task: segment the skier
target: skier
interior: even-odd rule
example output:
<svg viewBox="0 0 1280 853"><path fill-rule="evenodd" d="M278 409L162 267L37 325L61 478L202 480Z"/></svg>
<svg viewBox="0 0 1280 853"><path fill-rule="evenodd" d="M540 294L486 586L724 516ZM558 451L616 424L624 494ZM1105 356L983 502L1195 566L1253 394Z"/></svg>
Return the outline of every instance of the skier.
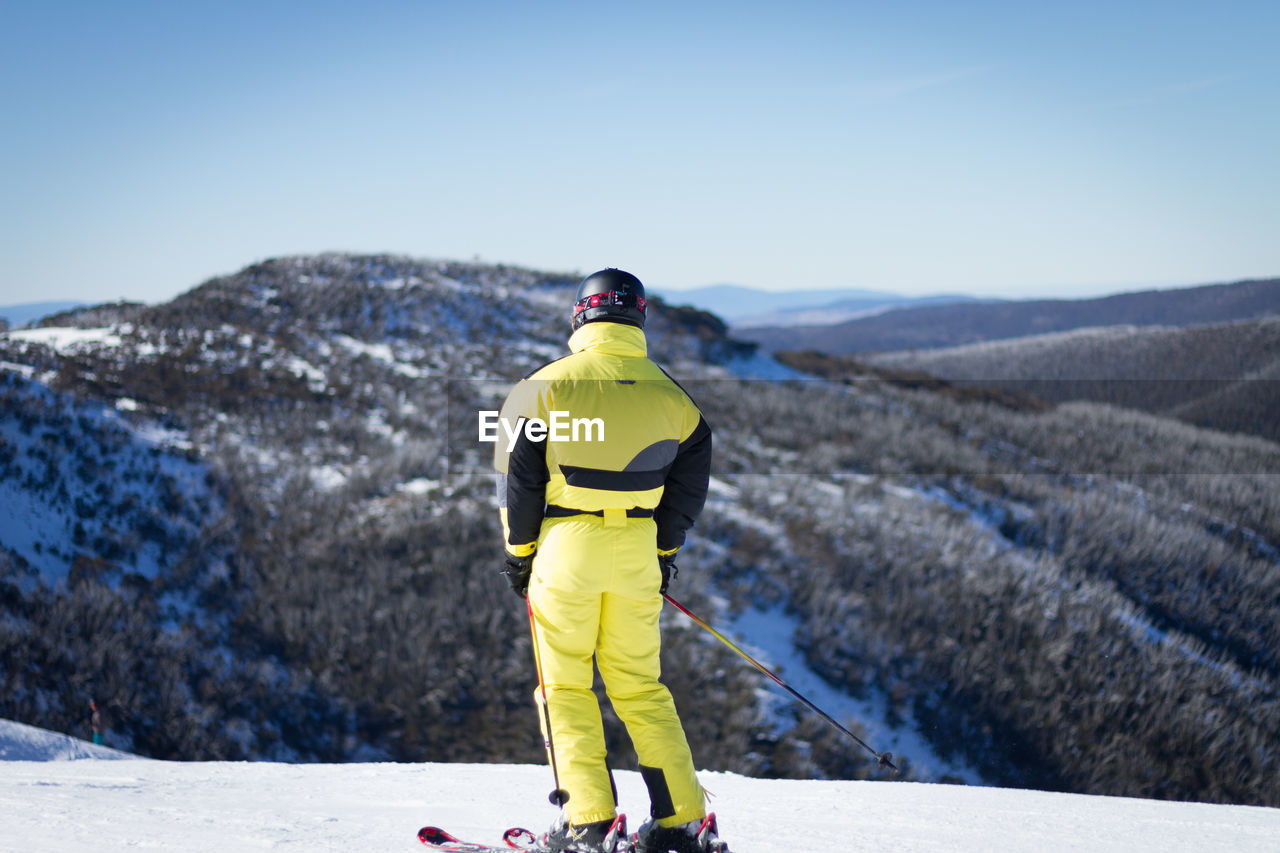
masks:
<svg viewBox="0 0 1280 853"><path fill-rule="evenodd" d="M96 745L103 745L105 738L105 721L101 710L93 698L90 702L90 724L92 735L92 743Z"/></svg>
<svg viewBox="0 0 1280 853"><path fill-rule="evenodd" d="M500 417L508 443L498 439L494 463L500 473L499 502L505 537L505 573L515 593L527 599L539 668L540 690L534 695L561 797L562 812L545 839L548 849L585 853L611 853L626 834L625 821L618 819L599 706L592 691L594 657L611 703L633 742L651 802L650 816L635 835L639 853L704 853L715 838L714 818L708 819L688 744L671 695L659 679L659 616L667 586L677 572L673 559L703 507L708 486L712 446L711 429L690 397L646 355L644 287L634 275L611 267L588 276L578 286L571 321L570 354L522 379L508 396Z"/></svg>

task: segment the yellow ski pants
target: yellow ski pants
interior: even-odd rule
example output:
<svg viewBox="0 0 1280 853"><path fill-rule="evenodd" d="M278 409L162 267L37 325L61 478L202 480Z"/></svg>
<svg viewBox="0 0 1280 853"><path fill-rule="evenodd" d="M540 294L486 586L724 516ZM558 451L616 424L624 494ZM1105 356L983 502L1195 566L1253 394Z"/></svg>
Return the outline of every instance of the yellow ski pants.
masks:
<svg viewBox="0 0 1280 853"><path fill-rule="evenodd" d="M704 800L684 733L670 692L660 682L660 572L656 556L656 529L653 520L575 516L543 521L528 594L533 616L560 785L570 795L565 807L570 824L577 825L611 819L616 815L615 795L609 774L600 708L592 689L594 656L612 706L631 737L651 799L651 812L663 826L674 826L704 817ZM545 738L545 719L539 706ZM534 695L540 706L541 690Z"/></svg>

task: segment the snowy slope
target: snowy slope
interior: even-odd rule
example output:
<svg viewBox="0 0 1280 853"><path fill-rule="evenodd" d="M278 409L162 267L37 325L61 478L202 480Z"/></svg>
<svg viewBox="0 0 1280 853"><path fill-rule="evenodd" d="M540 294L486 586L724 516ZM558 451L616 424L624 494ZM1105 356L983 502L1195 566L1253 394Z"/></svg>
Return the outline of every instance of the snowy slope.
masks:
<svg viewBox="0 0 1280 853"><path fill-rule="evenodd" d="M65 734L52 732L32 726L8 720L0 720L0 760L6 761L43 762L89 759L135 759L133 755L103 746L99 746Z"/></svg>
<svg viewBox="0 0 1280 853"><path fill-rule="evenodd" d="M91 746L67 753L64 737L0 721L0 755L32 755L73 760L11 761L0 767L0 850L69 853L131 849L201 851L292 850L319 851L403 851L420 849L414 834L422 823L439 823L462 837L495 840L509 823L542 829L555 817L545 798L551 781L545 767L460 764L293 765L266 763L182 763L135 759L103 761ZM801 850L985 853L999 851L1159 851L1163 853L1222 850L1245 853L1280 850L1280 810L1059 794L1032 791L903 783L756 780L722 772L701 774L724 835L737 853L792 853ZM622 804L636 826L645 809L645 788L637 773L620 772L617 781ZM780 826L795 836L789 841L778 837Z"/></svg>
<svg viewBox="0 0 1280 853"><path fill-rule="evenodd" d="M209 494L205 466L186 457L191 445L188 436L143 419L131 420L125 416L137 403L122 397L113 405L76 399L30 377L21 365L0 364L0 543L50 586L67 578L77 560L110 551L120 567L148 579L160 577L202 525L219 512ZM66 348L102 343L115 337L103 330L36 329L10 333L9 339L56 341Z"/></svg>

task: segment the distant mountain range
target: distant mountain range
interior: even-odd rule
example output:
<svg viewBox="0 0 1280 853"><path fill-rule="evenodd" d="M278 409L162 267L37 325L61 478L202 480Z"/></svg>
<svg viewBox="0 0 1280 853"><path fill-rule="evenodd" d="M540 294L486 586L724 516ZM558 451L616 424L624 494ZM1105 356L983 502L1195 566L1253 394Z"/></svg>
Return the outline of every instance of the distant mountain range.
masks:
<svg viewBox="0 0 1280 853"><path fill-rule="evenodd" d="M1086 328L1119 325L1180 327L1245 320L1280 314L1280 278L1164 290L1151 290L1083 300L1039 300L1004 302L965 302L897 307L879 313L832 324L786 325L736 329L736 336L759 344L767 351L807 349L834 354L940 348Z"/></svg>
<svg viewBox="0 0 1280 853"><path fill-rule="evenodd" d="M932 304L976 301L974 297L958 294L911 297L885 291L854 289L813 289L782 291L769 291L729 284L719 284L686 290L654 289L667 301L674 304L685 304L717 314L735 329L765 326L828 325L897 308Z"/></svg>
<svg viewBox="0 0 1280 853"><path fill-rule="evenodd" d="M0 318L7 322L9 326L15 328L50 315L73 309L86 303L75 301L47 301L43 302L26 303L4 306L0 306Z"/></svg>

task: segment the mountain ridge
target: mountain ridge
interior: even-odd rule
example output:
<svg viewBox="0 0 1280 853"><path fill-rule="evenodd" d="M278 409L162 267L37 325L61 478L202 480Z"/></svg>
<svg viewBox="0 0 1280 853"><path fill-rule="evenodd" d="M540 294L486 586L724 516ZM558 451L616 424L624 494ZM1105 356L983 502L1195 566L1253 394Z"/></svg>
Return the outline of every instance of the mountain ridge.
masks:
<svg viewBox="0 0 1280 853"><path fill-rule="evenodd" d="M851 320L829 326L742 329L739 333L743 339L760 344L765 351L812 349L834 354L940 348L1096 326L1123 325L1199 325L1280 314L1280 277L1166 290L1148 290L1080 300L1031 300L897 308L872 317Z"/></svg>
<svg viewBox="0 0 1280 853"><path fill-rule="evenodd" d="M912 305L974 301L974 297L961 294L942 294L918 297L890 292L852 288L808 289L773 291L731 284L721 284L682 290L655 288L655 292L675 304L686 304L715 313L735 329L773 324L798 325L808 322L826 325L859 315Z"/></svg>

